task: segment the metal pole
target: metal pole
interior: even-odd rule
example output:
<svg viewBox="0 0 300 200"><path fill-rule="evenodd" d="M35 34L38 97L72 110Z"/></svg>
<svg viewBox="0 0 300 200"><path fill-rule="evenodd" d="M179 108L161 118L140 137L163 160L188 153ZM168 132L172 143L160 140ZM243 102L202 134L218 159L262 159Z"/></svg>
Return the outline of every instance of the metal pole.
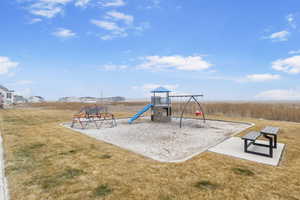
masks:
<svg viewBox="0 0 300 200"><path fill-rule="evenodd" d="M188 101L185 103L184 108L181 114L180 121L180 129L182 126L182 121L183 115L187 106L193 97L190 97Z"/></svg>

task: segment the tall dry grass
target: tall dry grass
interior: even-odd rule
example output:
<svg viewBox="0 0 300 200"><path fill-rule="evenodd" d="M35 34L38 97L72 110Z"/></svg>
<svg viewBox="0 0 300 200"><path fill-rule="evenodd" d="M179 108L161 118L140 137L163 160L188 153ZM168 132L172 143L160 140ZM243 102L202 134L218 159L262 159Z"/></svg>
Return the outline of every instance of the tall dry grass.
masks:
<svg viewBox="0 0 300 200"><path fill-rule="evenodd" d="M300 122L300 103L258 103L254 102L240 103L236 102L232 103L224 102L211 103L207 102L208 103L204 103L205 112L208 114L219 115L224 115L230 117L238 117L259 118L273 120L285 121Z"/></svg>
<svg viewBox="0 0 300 200"><path fill-rule="evenodd" d="M200 104L203 106L204 112L207 115L213 115L231 117L242 117L263 119L285 121L300 122L300 102L291 102L287 103L277 102L264 103L254 102L205 102ZM127 113L135 113L141 109L145 105L149 102L106 102L103 104L96 104L102 106L106 106L110 112ZM26 104L27 107L44 108L60 110L71 110L75 112L79 110L83 107L89 105L93 105L95 104L79 103L48 102L40 103ZM176 102L172 104L172 113L176 116L180 115L184 107L184 102ZM195 114L195 111L199 110L199 108L195 102L190 102L186 108L185 115L190 116Z"/></svg>

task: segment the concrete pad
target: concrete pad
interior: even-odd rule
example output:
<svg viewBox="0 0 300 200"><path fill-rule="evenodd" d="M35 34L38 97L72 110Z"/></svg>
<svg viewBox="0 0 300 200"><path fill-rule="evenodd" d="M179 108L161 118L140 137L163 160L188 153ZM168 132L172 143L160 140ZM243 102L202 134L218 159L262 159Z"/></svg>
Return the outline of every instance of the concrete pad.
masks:
<svg viewBox="0 0 300 200"><path fill-rule="evenodd" d="M179 129L179 119L172 119L172 122L164 123L151 122L151 119L144 118L136 121L132 124L128 124L128 119L121 119L117 120L117 127L111 128L108 126L103 126L99 129L96 129L91 126L87 129L80 129L78 126L71 129L97 139L120 147L161 162L182 162L189 159L198 154L205 151L209 148L238 133L252 126L252 124L209 120L205 123L197 119L184 119L183 127ZM68 128L70 128L70 122L63 125Z"/></svg>
<svg viewBox="0 0 300 200"><path fill-rule="evenodd" d="M267 157L244 152L244 141L239 137L232 137L213 147L209 149L209 151L226 155L232 156L234 157L248 160L265 164L276 166L279 164L283 150L285 145L281 143L277 143L277 148L273 150L273 158L271 158ZM251 145L248 149L252 151L254 151L264 153L268 153L268 148L263 147L259 146L255 146ZM257 143L262 143L267 144L267 142L265 141L260 140L256 140Z"/></svg>

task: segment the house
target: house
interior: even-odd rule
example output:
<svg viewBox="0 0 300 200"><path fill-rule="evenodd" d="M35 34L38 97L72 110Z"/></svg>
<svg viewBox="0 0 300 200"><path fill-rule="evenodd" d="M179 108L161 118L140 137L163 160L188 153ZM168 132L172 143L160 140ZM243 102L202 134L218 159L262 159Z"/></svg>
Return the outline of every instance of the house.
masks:
<svg viewBox="0 0 300 200"><path fill-rule="evenodd" d="M29 101L27 99L22 96L18 95L14 95L14 103L19 104L26 103Z"/></svg>
<svg viewBox="0 0 300 200"><path fill-rule="evenodd" d="M14 103L14 91L12 90L10 90L5 87L1 85L0 86L0 105L9 105Z"/></svg>
<svg viewBox="0 0 300 200"><path fill-rule="evenodd" d="M44 102L45 101L43 97L39 96L32 96L28 98L28 101L31 103L37 103Z"/></svg>
<svg viewBox="0 0 300 200"><path fill-rule="evenodd" d="M58 98L58 102L81 102L80 98L76 97L63 97L59 99Z"/></svg>
<svg viewBox="0 0 300 200"><path fill-rule="evenodd" d="M114 97L99 98L93 97L63 97L57 100L60 102L78 102L87 103L91 103L104 102L102 101L109 102L114 102L125 101L125 98L120 96L118 96Z"/></svg>

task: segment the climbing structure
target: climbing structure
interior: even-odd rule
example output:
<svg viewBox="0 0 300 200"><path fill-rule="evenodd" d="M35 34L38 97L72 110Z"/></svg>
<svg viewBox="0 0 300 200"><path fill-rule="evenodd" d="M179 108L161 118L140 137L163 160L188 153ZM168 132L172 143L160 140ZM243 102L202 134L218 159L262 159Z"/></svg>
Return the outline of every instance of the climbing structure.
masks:
<svg viewBox="0 0 300 200"><path fill-rule="evenodd" d="M203 107L202 107L198 98L202 97L204 96L200 94L186 95L170 95L171 91L163 87L159 87L150 92L153 94L151 98L151 103L147 105L127 121L131 124L135 120L141 116L147 111L151 109L151 121L156 122L170 122L174 116L175 117L180 118L180 122L179 126L182 127L183 125L183 119L192 117L193 114L198 118L204 122L206 121ZM175 111L173 116L173 110ZM172 103L170 102L172 98ZM194 102L194 104L191 103Z"/></svg>
<svg viewBox="0 0 300 200"><path fill-rule="evenodd" d="M160 87L150 92L154 94L153 95L151 98L151 102L152 106L151 110L152 110L151 116L151 120L157 122L170 122L171 120L172 113L171 106L171 102L169 93L172 92L162 87Z"/></svg>

